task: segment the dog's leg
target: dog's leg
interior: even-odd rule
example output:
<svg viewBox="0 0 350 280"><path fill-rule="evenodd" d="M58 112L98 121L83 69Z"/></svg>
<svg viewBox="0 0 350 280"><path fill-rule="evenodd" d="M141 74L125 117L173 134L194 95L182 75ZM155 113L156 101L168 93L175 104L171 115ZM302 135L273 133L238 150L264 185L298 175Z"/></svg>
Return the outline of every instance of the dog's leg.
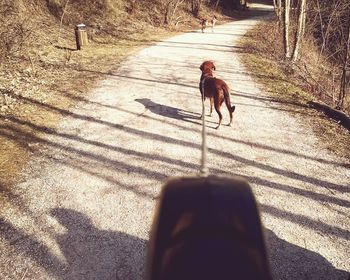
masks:
<svg viewBox="0 0 350 280"><path fill-rule="evenodd" d="M224 93L224 97L225 103L229 113L230 119L230 123L229 121L228 126L231 126L232 121L233 117L233 113L235 110L235 106L231 106L230 97L230 95L227 87L226 85L223 89Z"/></svg>
<svg viewBox="0 0 350 280"><path fill-rule="evenodd" d="M213 106L214 101L213 98L210 98L210 111L209 115L211 118L212 114Z"/></svg>
<svg viewBox="0 0 350 280"><path fill-rule="evenodd" d="M230 113L230 121L227 125L227 126L231 126L232 121L233 117L231 111Z"/></svg>
<svg viewBox="0 0 350 280"><path fill-rule="evenodd" d="M202 80L200 80L199 85L200 97L201 95L201 101L203 99L202 84ZM203 116L202 113L199 118L200 119L202 120ZM204 99L205 101L205 96Z"/></svg>
<svg viewBox="0 0 350 280"><path fill-rule="evenodd" d="M222 120L223 116L222 118L222 114L220 110L220 109L222 102L221 100L221 102L218 100L214 100L214 107L219 117L218 127L217 125L216 129L218 129L220 127Z"/></svg>
<svg viewBox="0 0 350 280"><path fill-rule="evenodd" d="M206 28L206 23L204 20L202 23L202 33L204 33L204 29Z"/></svg>
<svg viewBox="0 0 350 280"><path fill-rule="evenodd" d="M235 110L235 106L234 105L230 108L229 112L230 116L230 123L229 121L228 126L232 126L231 125L233 118L233 113Z"/></svg>
<svg viewBox="0 0 350 280"><path fill-rule="evenodd" d="M230 126L231 126L231 125L233 118L233 112L232 108L228 108L230 118L230 122L226 125Z"/></svg>
<svg viewBox="0 0 350 280"><path fill-rule="evenodd" d="M202 120L203 118L203 114L201 114L199 118ZM206 99L206 97L204 97L204 102Z"/></svg>

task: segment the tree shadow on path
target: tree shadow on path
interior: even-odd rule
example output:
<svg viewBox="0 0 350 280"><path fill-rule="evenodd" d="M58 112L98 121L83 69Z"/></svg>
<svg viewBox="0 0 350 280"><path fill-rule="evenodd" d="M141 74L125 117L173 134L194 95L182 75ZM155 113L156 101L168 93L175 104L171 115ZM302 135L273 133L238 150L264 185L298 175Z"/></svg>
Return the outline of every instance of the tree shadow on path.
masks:
<svg viewBox="0 0 350 280"><path fill-rule="evenodd" d="M62 208L54 208L49 213L64 227L65 232L53 236L64 259L53 254L52 249L47 246L35 236L27 234L21 230L15 228L11 223L0 218L0 234L2 239L6 240L9 245L15 249L16 254L26 256L39 266L45 269L47 274L54 279L130 279L139 280L143 279L146 247L147 241L124 233L114 231L98 229L86 215L74 210ZM348 272L335 268L329 261L319 254L288 242L280 238L271 230L265 229L271 266L274 279L279 280L290 279L345 280L349 276ZM27 269L26 275L27 279L37 279L38 275L45 276L36 268L30 267L28 262L24 262L27 267L22 267L22 272L18 268L14 271L8 269L5 264L0 262L0 267L4 277L8 276L9 278L18 277L23 274L23 270ZM15 273L19 271L20 275Z"/></svg>
<svg viewBox="0 0 350 280"><path fill-rule="evenodd" d="M65 228L65 232L61 234L51 235L56 242L63 258L55 255L52 250L35 236L27 234L23 231L14 227L11 223L0 218L0 234L16 252L29 258L38 266L45 269L46 273L54 279L142 279L143 275L143 268L145 257L146 240L141 239L121 232L106 230L102 230L94 226L90 219L84 214L71 209L57 208L50 211L51 215ZM37 268L27 265L26 270L26 275L27 279L37 279L38 273L43 274ZM21 278L18 274L15 275L18 271L6 271L5 276ZM0 269L5 270L5 264L0 262Z"/></svg>
<svg viewBox="0 0 350 280"><path fill-rule="evenodd" d="M69 265L68 275L64 279L77 279L81 276L81 279L137 279L142 277L143 273L144 254L146 244L145 240L140 239L121 232L116 232L98 229L92 223L88 217L83 214L73 210L61 208L51 210L52 216L56 218L60 224L64 226L67 230L65 234L57 236L57 242Z"/></svg>
<svg viewBox="0 0 350 280"><path fill-rule="evenodd" d="M268 229L265 229L265 234L267 242L268 252L269 250L271 269L273 273L274 279L279 280L295 279L302 280L346 280L349 275L348 272L335 268L330 262L321 255L317 253L298 246L281 239L272 231Z"/></svg>

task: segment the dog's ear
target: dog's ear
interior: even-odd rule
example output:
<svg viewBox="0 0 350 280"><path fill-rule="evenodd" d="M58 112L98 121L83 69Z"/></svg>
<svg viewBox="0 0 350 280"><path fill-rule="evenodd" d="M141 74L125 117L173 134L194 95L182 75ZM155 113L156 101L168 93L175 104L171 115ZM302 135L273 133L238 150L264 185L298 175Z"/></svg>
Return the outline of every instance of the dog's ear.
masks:
<svg viewBox="0 0 350 280"><path fill-rule="evenodd" d="M200 67L200 70L203 71L203 64L205 63L202 63Z"/></svg>
<svg viewBox="0 0 350 280"><path fill-rule="evenodd" d="M208 61L208 68L211 67L209 68L213 71L217 70L216 69L215 65L213 61Z"/></svg>

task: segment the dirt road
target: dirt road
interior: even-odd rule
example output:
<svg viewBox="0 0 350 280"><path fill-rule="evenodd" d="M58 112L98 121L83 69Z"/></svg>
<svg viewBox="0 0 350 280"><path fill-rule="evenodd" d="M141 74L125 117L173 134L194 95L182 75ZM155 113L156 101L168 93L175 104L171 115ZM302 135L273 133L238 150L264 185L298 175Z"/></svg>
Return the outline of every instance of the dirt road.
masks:
<svg viewBox="0 0 350 280"><path fill-rule="evenodd" d="M350 223L349 218L350 196L350 172L348 164L336 158L317 146L315 135L288 113L294 107L282 106L274 102L261 91L239 61L238 56L245 51L237 46L237 41L259 19L249 19L218 26L213 34L210 30L203 34L196 31L171 38L138 52L123 63L116 71L106 74L106 79L86 95L86 100L71 110L60 109L66 116L57 130L51 130L28 123L21 123L42 132L42 137L37 137L37 145L41 147L26 169L23 181L17 187L12 199L17 203L17 208L1 210L0 225L0 263L1 279L142 279L146 243L157 195L165 178L197 173L199 169L201 137L200 98L197 86L200 75L199 66L204 59L214 60L217 68L216 75L226 80L232 89L231 101L236 105L233 127L223 126L216 131L217 114L207 119L210 173L245 176L252 186L261 209L270 251L272 268L277 279L345 279L350 267ZM18 119L8 119L9 124L18 123ZM229 121L224 107L224 124Z"/></svg>

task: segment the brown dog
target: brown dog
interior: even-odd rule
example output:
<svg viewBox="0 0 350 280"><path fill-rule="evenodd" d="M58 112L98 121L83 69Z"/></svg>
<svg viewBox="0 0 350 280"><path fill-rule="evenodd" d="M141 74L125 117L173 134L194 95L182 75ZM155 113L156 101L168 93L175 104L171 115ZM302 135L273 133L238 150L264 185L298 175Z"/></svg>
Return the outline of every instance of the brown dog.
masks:
<svg viewBox="0 0 350 280"><path fill-rule="evenodd" d="M209 23L210 23L212 32L213 32L214 27L217 21L217 19L215 15L213 15L213 16Z"/></svg>
<svg viewBox="0 0 350 280"><path fill-rule="evenodd" d="M217 19L215 15L213 15L213 16L210 20L206 19L202 19L201 21L201 25L202 26L201 28L203 34L204 30L207 26L211 26L212 33L213 32L214 27L217 21Z"/></svg>
<svg viewBox="0 0 350 280"><path fill-rule="evenodd" d="M211 61L206 61L201 64L200 69L202 73L200 80L199 87L201 93L202 99L204 94L204 100L207 96L210 101L210 115L211 117L213 104L216 111L219 116L219 122L216 128L217 130L220 126L222 121L221 106L224 101L229 112L230 118L229 126L231 125L233 117L233 113L235 109L235 106L231 106L229 89L227 85L223 80L215 78L212 72L216 70L214 63Z"/></svg>
<svg viewBox="0 0 350 280"><path fill-rule="evenodd" d="M202 19L201 22L201 27L202 32L203 34L204 30L208 25L209 24L207 19Z"/></svg>

